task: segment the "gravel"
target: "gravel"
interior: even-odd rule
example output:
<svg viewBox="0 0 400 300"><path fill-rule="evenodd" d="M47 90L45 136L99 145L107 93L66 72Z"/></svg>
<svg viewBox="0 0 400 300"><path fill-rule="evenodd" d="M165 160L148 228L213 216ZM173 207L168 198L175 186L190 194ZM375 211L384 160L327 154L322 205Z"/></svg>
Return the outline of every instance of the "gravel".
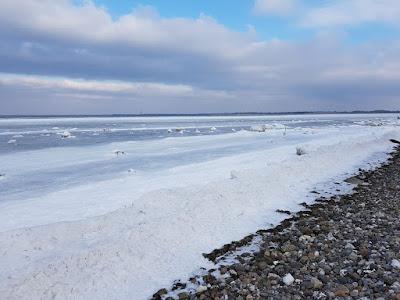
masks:
<svg viewBox="0 0 400 300"><path fill-rule="evenodd" d="M179 299L237 299L242 300L275 299L385 299L400 300L400 151L395 151L386 164L373 171L368 172L360 170L360 174L347 180L357 185L352 194L327 198L321 197L312 205L305 205L306 210L291 216L275 228L257 232L261 238L259 251L239 254L236 263L228 265L219 265L217 270L211 270L205 275L192 278L189 284L197 286L197 289L183 291L186 284L180 283L182 291L175 294ZM241 246L251 243L256 235L251 235L238 242L234 242L205 256L213 261ZM154 294L152 299L173 299L165 288Z"/></svg>

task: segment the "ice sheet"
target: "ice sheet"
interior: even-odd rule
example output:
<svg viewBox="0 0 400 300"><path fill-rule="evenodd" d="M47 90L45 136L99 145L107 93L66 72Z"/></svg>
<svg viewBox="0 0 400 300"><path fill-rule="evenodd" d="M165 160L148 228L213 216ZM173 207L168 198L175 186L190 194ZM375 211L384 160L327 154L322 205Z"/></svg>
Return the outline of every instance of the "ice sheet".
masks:
<svg viewBox="0 0 400 300"><path fill-rule="evenodd" d="M0 299L68 298L73 299L146 299L159 288L170 284L172 280L187 277L191 272L209 264L202 255L222 245L279 222L283 216L276 213L276 209L299 210L299 202L310 201L309 192L323 183L327 187L361 167L368 167L368 163L384 160L393 145L387 140L400 137L398 124L394 121L383 126L359 125L294 128L285 134L282 130L263 132L241 132L219 135L174 137L144 141L133 141L78 147L62 147L13 153L0 156L3 178L0 183L7 187L22 185L21 190L9 188L0 201ZM36 190L34 184L28 184L31 190L25 191L24 181L27 177L39 182L42 189ZM296 156L296 146L304 147L306 155ZM116 156L115 149L127 153Z"/></svg>

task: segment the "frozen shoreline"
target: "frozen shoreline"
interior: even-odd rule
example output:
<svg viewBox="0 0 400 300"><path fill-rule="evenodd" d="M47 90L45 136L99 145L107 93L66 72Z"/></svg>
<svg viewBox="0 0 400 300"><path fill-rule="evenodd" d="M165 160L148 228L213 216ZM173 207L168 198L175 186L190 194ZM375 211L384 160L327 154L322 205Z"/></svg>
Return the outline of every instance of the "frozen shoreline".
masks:
<svg viewBox="0 0 400 300"><path fill-rule="evenodd" d="M304 209L298 212L286 212L287 218L277 226L268 230L261 230L238 241L232 242L206 256L217 264L212 269L200 271L189 279L176 281L170 289L163 288L153 295L152 300L171 299L293 299L335 299L339 298L366 299L397 299L400 295L400 222L398 217L400 209L399 201L400 189L399 182L400 150L397 146L386 162L370 171L360 170L356 176L345 179L354 186L351 192L340 196L320 197L312 204L303 203Z"/></svg>
<svg viewBox="0 0 400 300"><path fill-rule="evenodd" d="M0 234L0 247L2 251L0 258L0 298L14 299L63 298L85 299L89 298L106 299L146 299L162 286L168 286L175 278L185 278L200 267L211 267L210 263L203 258L202 253L208 253L224 244L237 240L259 229L278 224L284 217L274 211L278 209L300 210L299 202L314 200L306 196L319 184L340 180L357 171L359 167L365 168L386 158L386 154L392 146L388 139L400 137L399 128L364 128L365 130L336 131L341 135L306 142L307 155L296 157L293 144L273 149L235 156L235 160L242 159L241 163L236 162L234 179L229 176L233 160L226 158L186 167L180 167L166 175L180 174L182 180L202 170L207 181L192 185L185 184L147 192L122 208L98 216L92 216L79 220L67 218L62 222L53 222L64 215L54 215L41 226L31 227L35 220L32 215L40 220L41 215L29 209L29 202L20 202L22 206L9 206L10 218L17 217L16 221L2 219L1 224L3 230ZM212 170L214 166L221 167L218 171L226 175L213 177L205 171ZM26 228L17 229L22 219L26 221ZM79 188L72 196L83 194ZM54 208L42 206L50 212Z"/></svg>

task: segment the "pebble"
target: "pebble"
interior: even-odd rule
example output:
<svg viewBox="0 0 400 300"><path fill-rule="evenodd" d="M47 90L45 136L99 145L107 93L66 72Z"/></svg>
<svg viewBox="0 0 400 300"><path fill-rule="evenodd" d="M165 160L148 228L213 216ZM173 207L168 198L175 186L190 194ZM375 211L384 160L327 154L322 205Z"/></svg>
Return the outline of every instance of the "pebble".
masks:
<svg viewBox="0 0 400 300"><path fill-rule="evenodd" d="M310 281L312 285L313 289L317 289L317 290L322 288L323 284L318 278L314 277L312 277Z"/></svg>
<svg viewBox="0 0 400 300"><path fill-rule="evenodd" d="M344 297L348 296L350 292L348 288L346 286L342 285L340 286L336 289L334 293L336 297Z"/></svg>
<svg viewBox="0 0 400 300"><path fill-rule="evenodd" d="M391 263L391 266L397 269L400 269L400 261L396 259L393 259Z"/></svg>
<svg viewBox="0 0 400 300"><path fill-rule="evenodd" d="M205 286L201 285L197 287L196 292L197 293L202 293L206 291L207 291L208 287L207 289L207 286Z"/></svg>
<svg viewBox="0 0 400 300"><path fill-rule="evenodd" d="M200 285L192 291L175 291L180 300L193 299L231 299L250 300L273 299L387 299L400 300L400 198L400 152L393 153L390 160L374 171L367 172L361 170L359 175L350 180L357 184L353 194L340 196L322 197L312 205L304 204L306 211L291 215L277 227L256 233L261 240L259 252L238 255L239 261L233 265L219 267L220 276L205 276L207 283ZM248 245L253 239L253 234L204 256L213 261L218 259L240 247ZM161 295L167 294L164 288L159 295L155 294L152 298L158 300ZM199 277L196 282L202 282L203 278Z"/></svg>
<svg viewBox="0 0 400 300"><path fill-rule="evenodd" d="M286 285L291 285L294 281L294 277L289 273L285 275L282 279L283 283Z"/></svg>

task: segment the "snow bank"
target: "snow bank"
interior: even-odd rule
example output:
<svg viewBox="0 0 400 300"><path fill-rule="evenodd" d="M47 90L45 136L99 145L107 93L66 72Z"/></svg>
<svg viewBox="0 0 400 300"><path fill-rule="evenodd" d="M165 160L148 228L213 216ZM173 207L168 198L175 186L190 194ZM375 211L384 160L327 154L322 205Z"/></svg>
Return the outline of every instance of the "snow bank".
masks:
<svg viewBox="0 0 400 300"><path fill-rule="evenodd" d="M329 134L314 134L312 140L302 140L303 133L282 139L281 145L272 148L270 141L260 139L260 148L256 151L225 156L207 161L178 166L153 174L154 178L146 177L150 183L147 189L137 195L135 182L140 179L136 174L60 191L29 201L12 202L1 204L0 237L0 299L145 299L161 287L170 284L172 280L186 277L197 268L211 265L200 255L271 224L276 224L284 217L275 212L276 208L294 210L299 209L298 203L303 202L310 191L318 184L344 178L346 173L355 172L358 167L366 167L369 160L385 159L385 153L393 147L388 138L400 138L399 130L382 127L369 127L362 130L358 128L330 129ZM109 203L123 198L126 206L109 213ZM306 147L308 155L296 156L295 146ZM200 140L204 141L211 137L181 137L195 144ZM88 212L88 218L74 219L75 213ZM103 205L105 214L100 216L92 216L90 211L100 212ZM247 137L259 139L258 133L248 133ZM169 180L180 181L181 185L169 185ZM226 137L214 137L220 142L222 138L230 140ZM244 133L232 134L238 138Z"/></svg>
<svg viewBox="0 0 400 300"><path fill-rule="evenodd" d="M271 124L255 125L254 125L250 127L250 131L261 132L265 132L271 130L275 130L279 129L282 130L286 130L286 126L282 124L276 123Z"/></svg>

